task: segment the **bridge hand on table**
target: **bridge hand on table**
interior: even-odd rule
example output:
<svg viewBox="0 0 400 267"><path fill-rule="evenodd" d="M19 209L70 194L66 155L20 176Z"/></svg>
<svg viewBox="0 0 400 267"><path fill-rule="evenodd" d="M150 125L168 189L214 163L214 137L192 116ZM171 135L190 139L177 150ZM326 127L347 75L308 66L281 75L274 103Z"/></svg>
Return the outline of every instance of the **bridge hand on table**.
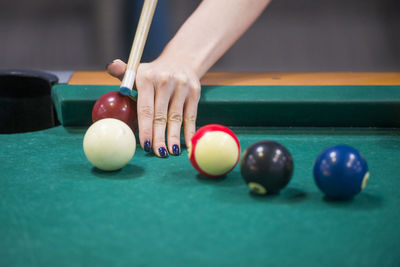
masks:
<svg viewBox="0 0 400 267"><path fill-rule="evenodd" d="M188 145L195 132L196 126L197 109L201 90L199 79L195 73L186 64L178 62L173 62L161 59L158 59L150 63L144 63L140 64L137 72L135 83L138 94L137 105L139 136L140 144L144 150L148 152L153 148L154 153L160 157L166 157L170 154L178 156L181 152L180 135L182 123L183 123L185 141ZM118 59L107 65L108 72L122 81L126 67L125 63ZM165 140L165 133L167 130L167 136L168 152Z"/></svg>

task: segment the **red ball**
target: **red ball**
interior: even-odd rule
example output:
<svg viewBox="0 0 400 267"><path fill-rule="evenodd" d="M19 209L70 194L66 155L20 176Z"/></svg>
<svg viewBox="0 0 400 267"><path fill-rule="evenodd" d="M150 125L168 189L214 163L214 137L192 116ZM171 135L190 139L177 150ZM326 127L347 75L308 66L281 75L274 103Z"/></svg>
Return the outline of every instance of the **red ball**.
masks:
<svg viewBox="0 0 400 267"><path fill-rule="evenodd" d="M215 124L210 124L199 129L194 135L191 140L188 151L190 161L194 168L201 174L211 178L224 176L234 169L239 160L240 154L240 144L235 134L228 128L224 126Z"/></svg>
<svg viewBox="0 0 400 267"><path fill-rule="evenodd" d="M95 104L92 110L92 119L93 123L99 120L106 118L114 118L122 121L126 123L132 130L134 133L137 129L137 102L128 96L123 95L118 91L112 91L105 94L98 99Z"/></svg>

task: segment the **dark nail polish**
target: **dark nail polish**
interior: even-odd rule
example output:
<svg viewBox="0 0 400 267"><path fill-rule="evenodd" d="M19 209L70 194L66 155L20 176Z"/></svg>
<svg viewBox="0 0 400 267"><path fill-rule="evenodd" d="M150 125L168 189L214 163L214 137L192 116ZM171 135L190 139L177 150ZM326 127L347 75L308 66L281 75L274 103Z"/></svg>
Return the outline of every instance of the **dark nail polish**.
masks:
<svg viewBox="0 0 400 267"><path fill-rule="evenodd" d="M168 156L168 152L167 151L164 147L160 147L158 150L160 155L160 157L164 158Z"/></svg>
<svg viewBox="0 0 400 267"><path fill-rule="evenodd" d="M175 155L179 155L180 154L180 150L178 145L174 144L172 148L174 156Z"/></svg>
<svg viewBox="0 0 400 267"><path fill-rule="evenodd" d="M144 143L144 151L149 152L150 152L151 144L149 140L146 140Z"/></svg>

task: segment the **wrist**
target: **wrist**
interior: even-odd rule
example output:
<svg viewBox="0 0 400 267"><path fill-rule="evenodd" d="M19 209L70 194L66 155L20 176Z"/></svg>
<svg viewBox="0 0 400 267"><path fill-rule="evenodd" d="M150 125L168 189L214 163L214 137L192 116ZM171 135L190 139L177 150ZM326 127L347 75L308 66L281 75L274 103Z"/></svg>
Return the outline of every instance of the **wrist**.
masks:
<svg viewBox="0 0 400 267"><path fill-rule="evenodd" d="M169 63L173 62L174 63L183 65L187 68L191 70L199 79L204 75L207 70L204 70L204 60L202 60L202 53L199 51L193 51L187 47L180 47L174 44L174 40L172 40L165 48L161 54L157 59L157 60Z"/></svg>

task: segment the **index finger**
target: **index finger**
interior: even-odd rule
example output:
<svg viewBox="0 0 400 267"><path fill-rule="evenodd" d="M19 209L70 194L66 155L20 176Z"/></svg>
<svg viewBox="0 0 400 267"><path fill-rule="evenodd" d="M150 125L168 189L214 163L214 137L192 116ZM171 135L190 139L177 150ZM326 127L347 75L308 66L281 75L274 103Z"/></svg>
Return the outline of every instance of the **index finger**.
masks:
<svg viewBox="0 0 400 267"><path fill-rule="evenodd" d="M153 128L154 108L154 88L152 80L141 76L136 77L136 85L138 93L137 102L138 125L139 129L139 137L140 143L143 149L147 152L149 152L152 145Z"/></svg>

